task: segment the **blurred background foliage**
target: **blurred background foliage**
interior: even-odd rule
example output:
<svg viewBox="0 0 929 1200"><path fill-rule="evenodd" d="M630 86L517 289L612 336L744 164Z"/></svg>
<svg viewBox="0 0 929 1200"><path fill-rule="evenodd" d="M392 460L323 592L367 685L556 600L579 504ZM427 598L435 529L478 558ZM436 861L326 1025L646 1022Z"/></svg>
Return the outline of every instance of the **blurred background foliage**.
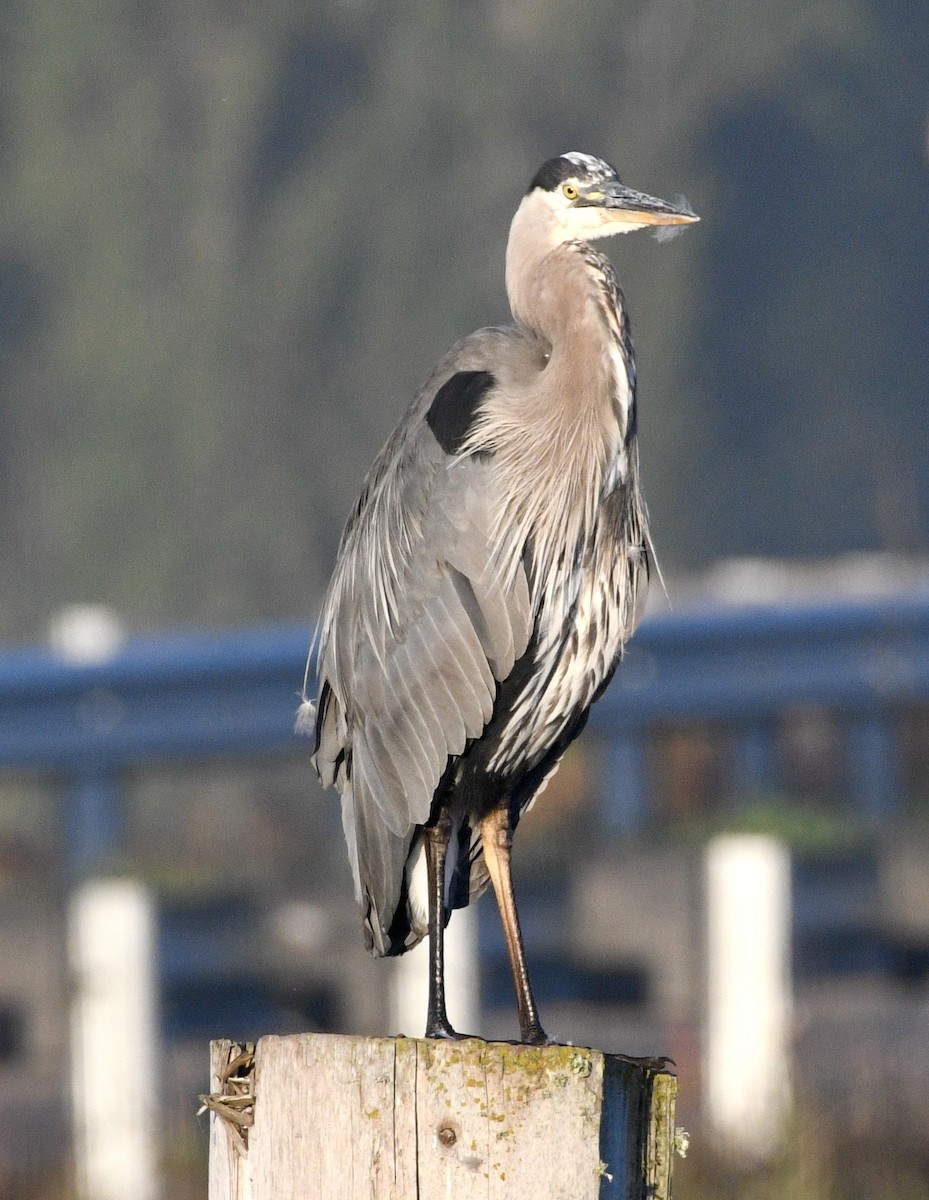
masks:
<svg viewBox="0 0 929 1200"><path fill-rule="evenodd" d="M314 616L344 516L379 445L441 352L475 326L507 319L502 258L509 217L541 160L573 147L615 160L629 183L661 195L687 194L704 223L666 247L640 235L613 247L637 331L644 471L660 552L672 572L732 554L821 555L856 549L926 550L929 263L925 12L908 0L636 0L565 5L551 0L416 0L400 5L354 0L254 5L235 0L13 0L0 16L0 638L36 638L59 605L85 599L113 604L132 627Z"/></svg>
<svg viewBox="0 0 929 1200"><path fill-rule="evenodd" d="M740 554L803 559L865 549L925 556L929 518L929 239L929 21L914 0L599 0L570 5L552 0L275 0L9 0L0 7L0 640L41 640L60 607L87 600L113 606L130 630L293 618L312 626L345 514L378 447L446 347L478 325L508 320L502 260L509 219L538 164L569 148L610 158L633 187L691 200L703 223L666 246L640 234L609 243L630 304L639 365L642 462L659 555L670 577ZM305 867L305 847L339 840L332 806L306 805L304 760L262 776L146 776L127 787L127 839L138 869L171 896L231 863L242 886L321 895L349 891L342 849ZM891 1168L854 1129L828 1129L809 1114L784 1158L757 1172L718 1163L698 1144L679 1172L681 1196L927 1198L925 1144L896 1139ZM58 801L18 784L1 795L5 877L57 880ZM857 831L831 809L764 795L740 824L779 833L797 851L854 848ZM697 842L724 819L700 816L699 780L716 793L711 735L664 750L666 785L698 814L680 835ZM170 1165L171 1197L202 1195L202 1163ZM913 794L924 795L925 725L912 720ZM57 1169L42 1193L2 1173L3 1196L67 1195ZM812 736L816 755L840 741L826 730ZM548 844L540 805L536 857Z"/></svg>

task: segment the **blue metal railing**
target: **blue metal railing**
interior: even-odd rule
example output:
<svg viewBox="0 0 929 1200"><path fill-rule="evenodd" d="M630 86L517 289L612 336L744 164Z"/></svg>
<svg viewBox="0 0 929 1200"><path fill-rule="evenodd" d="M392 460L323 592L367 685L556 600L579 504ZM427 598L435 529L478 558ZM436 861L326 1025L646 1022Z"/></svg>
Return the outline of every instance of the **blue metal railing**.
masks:
<svg viewBox="0 0 929 1200"><path fill-rule="evenodd" d="M837 716L842 732L848 807L867 822L885 818L893 813L903 791L895 720L900 709L929 701L929 596L912 596L868 602L823 603L785 608L720 609L657 619L641 627L616 678L591 719L607 743L605 817L626 828L643 823L648 801L643 758L645 735L653 727L691 719L726 724L732 744L731 767L736 792L749 793L776 790L781 775L775 726L780 713L801 708L820 708Z"/></svg>
<svg viewBox="0 0 929 1200"><path fill-rule="evenodd" d="M760 608L688 612L649 620L638 632L608 694L594 707L591 724L605 748L600 817L617 830L630 831L646 820L649 802L646 746L654 730L681 721L719 722L732 746L731 776L735 790L758 791L777 786L779 769L777 718L786 710L808 706L829 710L844 733L847 802L862 818L889 816L901 799L897 712L904 707L929 703L929 596L779 609ZM123 774L146 766L308 753L308 744L292 732L310 632L307 627L261 627L224 634L177 634L132 639L105 662L81 665L64 660L46 648L0 652L0 770L51 774L65 790L66 840L73 875L91 870L119 841ZM257 967L214 987L212 960L200 951L204 938L215 940L228 970L230 930L243 927L240 905L233 923L222 905L162 914L161 968L166 1032L279 1028L280 1016ZM845 967L887 960L887 945L856 926L836 936L847 907L832 893L836 889L818 875L798 876L798 970L804 969L804 954L824 962L822 946ZM854 888L869 893L869 858L840 865ZM486 964L485 980L509 988L507 964ZM810 909L810 897L829 884L828 917ZM533 903L523 906L531 934ZM227 1003L221 1015L215 1011L216 997Z"/></svg>
<svg viewBox="0 0 929 1200"><path fill-rule="evenodd" d="M0 655L0 768L39 768L67 774L85 774L88 768L110 772L141 764L173 760L247 756L293 749L293 724L307 651L308 631L295 627L267 627L220 634L181 634L134 638L104 663L76 664L44 649L10 651Z"/></svg>
<svg viewBox="0 0 929 1200"><path fill-rule="evenodd" d="M778 768L773 732L776 715L787 709L810 705L838 713L845 732L851 805L866 818L891 813L901 790L895 716L900 707L929 702L929 596L867 602L695 611L651 619L640 628L611 687L592 713L592 725L608 747L604 818L623 829L642 822L648 806L642 749L649 729L679 720L713 720L727 723L734 731L741 785L747 790L773 786ZM16 649L0 654L0 769L52 772L70 787L72 850L79 864L112 847L117 835L119 774L148 764L301 752L305 745L292 731L309 637L308 627L273 626L219 634L181 634L134 638L106 662L87 665L65 661L47 649Z"/></svg>
<svg viewBox="0 0 929 1200"><path fill-rule="evenodd" d="M307 633L303 628L267 627L220 634L178 634L133 638L108 660L90 665L71 662L46 649L16 649L0 656L0 768L52 772L66 787L67 844L73 871L80 872L119 843L120 775L144 765L289 753L301 748L292 729L307 650Z"/></svg>

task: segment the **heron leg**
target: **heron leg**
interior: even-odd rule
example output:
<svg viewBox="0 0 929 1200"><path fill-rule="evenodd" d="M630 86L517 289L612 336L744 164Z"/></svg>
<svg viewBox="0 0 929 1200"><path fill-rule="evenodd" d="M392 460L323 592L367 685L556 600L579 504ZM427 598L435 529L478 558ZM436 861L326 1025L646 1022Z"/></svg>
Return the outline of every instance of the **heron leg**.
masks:
<svg viewBox="0 0 929 1200"><path fill-rule="evenodd" d="M428 886L429 913L428 928L430 959L428 1006L425 1036L429 1038L456 1038L460 1036L449 1023L446 1011L444 967L445 891L445 868L452 821L443 813L434 826L426 826L424 833Z"/></svg>
<svg viewBox="0 0 929 1200"><path fill-rule="evenodd" d="M481 835L483 852L495 893L500 914L514 981L522 1042L535 1045L548 1044L549 1040L540 1023L529 979L511 874L512 825L508 809L502 808L493 811L481 821Z"/></svg>

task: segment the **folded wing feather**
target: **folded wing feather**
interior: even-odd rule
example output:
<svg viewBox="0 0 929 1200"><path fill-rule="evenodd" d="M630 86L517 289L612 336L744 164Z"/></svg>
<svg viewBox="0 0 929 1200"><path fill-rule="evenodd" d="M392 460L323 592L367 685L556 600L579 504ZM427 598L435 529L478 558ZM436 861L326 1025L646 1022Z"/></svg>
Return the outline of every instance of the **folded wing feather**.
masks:
<svg viewBox="0 0 929 1200"><path fill-rule="evenodd" d="M335 782L343 793L343 821L358 898L364 910L367 935L375 953L390 953L389 927L401 893L404 868L416 830L429 820L434 794L452 756L462 753L468 740L478 738L492 715L497 683L505 679L529 642L531 617L528 585L521 569L508 587L502 583L492 561L490 534L494 504L505 500L497 494L492 457L456 458L443 452L423 421L405 431L402 474L386 448L367 490L376 500L360 510L346 534L324 612L320 643L320 685L315 762L323 784Z"/></svg>

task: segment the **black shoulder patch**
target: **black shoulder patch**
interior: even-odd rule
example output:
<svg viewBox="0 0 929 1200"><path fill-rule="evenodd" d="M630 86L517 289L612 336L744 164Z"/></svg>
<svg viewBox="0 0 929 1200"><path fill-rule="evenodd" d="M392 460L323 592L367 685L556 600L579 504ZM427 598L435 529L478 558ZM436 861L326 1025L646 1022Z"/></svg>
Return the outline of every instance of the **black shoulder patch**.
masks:
<svg viewBox="0 0 929 1200"><path fill-rule="evenodd" d="M495 382L494 375L485 371L467 371L456 373L438 390L426 415L426 421L443 450L450 455L458 454L465 439L472 428L481 399L486 392Z"/></svg>
<svg viewBox="0 0 929 1200"><path fill-rule="evenodd" d="M563 157L559 156L548 160L540 167L529 186L527 194L537 188L546 191L554 191L568 178L577 177L580 172L578 165Z"/></svg>

